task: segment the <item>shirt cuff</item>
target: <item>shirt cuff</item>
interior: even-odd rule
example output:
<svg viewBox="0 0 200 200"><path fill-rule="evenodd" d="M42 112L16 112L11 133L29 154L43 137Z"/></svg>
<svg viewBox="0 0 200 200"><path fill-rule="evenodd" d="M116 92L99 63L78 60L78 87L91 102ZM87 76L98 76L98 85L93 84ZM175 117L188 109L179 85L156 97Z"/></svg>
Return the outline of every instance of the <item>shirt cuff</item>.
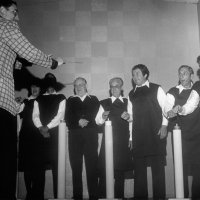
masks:
<svg viewBox="0 0 200 200"><path fill-rule="evenodd" d="M182 110L182 111L177 114L181 115L185 115L186 111L185 107L183 105Z"/></svg>
<svg viewBox="0 0 200 200"><path fill-rule="evenodd" d="M52 124L50 123L47 125L48 129L51 129L52 128Z"/></svg>
<svg viewBox="0 0 200 200"><path fill-rule="evenodd" d="M164 116L163 118L162 125L168 126L166 125L168 125L168 121Z"/></svg>
<svg viewBox="0 0 200 200"><path fill-rule="evenodd" d="M58 66L58 62L54 59L52 59L52 64L51 69L56 69Z"/></svg>

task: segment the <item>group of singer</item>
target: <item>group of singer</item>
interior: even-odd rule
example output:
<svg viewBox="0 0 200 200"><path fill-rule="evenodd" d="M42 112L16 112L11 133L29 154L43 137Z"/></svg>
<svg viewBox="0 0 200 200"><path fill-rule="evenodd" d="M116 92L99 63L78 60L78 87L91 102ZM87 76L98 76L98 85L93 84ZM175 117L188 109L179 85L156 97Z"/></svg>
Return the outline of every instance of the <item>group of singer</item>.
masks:
<svg viewBox="0 0 200 200"><path fill-rule="evenodd" d="M158 200L166 198L165 170L166 160L166 139L169 131L170 133L177 122L180 126L182 131L184 190L185 197L189 197L188 175L193 177L191 190L192 192L192 199L200 199L200 174L199 170L200 162L200 140L199 136L200 126L200 112L198 104L199 98L200 83L198 80L194 85L192 81L193 70L190 66L184 65L180 66L178 70L178 85L170 89L166 94L160 85L149 82L149 75L150 73L146 65L140 64L133 66L132 71L133 88L130 92L127 98L123 97L123 79L119 77L115 77L109 80L109 90L110 96L103 100L99 101L97 97L88 93L87 88L87 81L84 77L79 77L74 80L74 95L66 99L64 95L56 93L59 91L58 83L55 76L51 73L47 73L40 85L34 82L31 86L31 95L27 101L26 100L21 104L24 106L21 115L23 119L19 143L19 164L24 172L24 176L27 192L26 200L37 199L44 199L45 170L51 169L53 175L54 197L57 197L58 131L58 125L60 120L65 119L69 132L68 137L69 159L72 171L73 195L72 199L83 199L83 186L82 182L83 158L85 162L87 184L89 199L93 199L106 198L105 144L104 129L104 123L108 119L112 122L113 136L114 184L114 198L124 198L124 184L127 171L134 171L134 199L148 199L147 167L151 167L153 192L153 199ZM34 97L35 86L45 91L39 96ZM103 133L102 141L99 154L98 151L98 133ZM25 112L28 107L29 113Z"/></svg>
<svg viewBox="0 0 200 200"><path fill-rule="evenodd" d="M22 102L15 98L15 87L13 75L14 66L18 64L17 56L31 63L50 69L55 69L65 63L62 58L55 58L51 55L47 55L32 45L20 31L17 21L19 20L16 1L10 0L0 0L0 119L1 123L0 156L1 160L0 169L0 199L7 200L16 200L16 189L17 157L19 158L18 169L24 172L24 178L27 192L26 200L44 200L45 171L51 168L53 176L53 185L54 197L57 198L57 174L58 152L58 126L61 120L65 119L69 132L68 145L70 163L72 171L73 199L83 199L82 173L84 157L89 199L106 198L105 154L104 134L99 154L98 153L98 133L104 133L104 123L107 119L111 120L113 129L113 145L114 175L115 183L114 188L115 198L124 198L124 190L125 172L134 170L134 199L148 199L147 167L151 167L152 174L153 200L165 199L166 195L165 176L166 154L166 140L168 133L172 131L174 124L179 123L182 132L184 188L185 197L189 197L188 176L192 175L192 199L200 199L200 112L199 108L200 92L200 82L192 83L193 68L183 64L178 70L178 76L179 82L177 86L171 88L166 94L160 85L149 82L149 71L146 65L139 64L132 67L132 77L133 87L127 98L123 98L123 80L119 77L112 78L109 82L110 96L100 102L97 97L88 93L87 88L87 80L81 76L74 80L74 95L66 99L64 95L58 93L64 86L58 82L53 73L47 73L41 82L32 82L29 87L30 97ZM19 152L17 152L17 113L23 119L19 137Z"/></svg>

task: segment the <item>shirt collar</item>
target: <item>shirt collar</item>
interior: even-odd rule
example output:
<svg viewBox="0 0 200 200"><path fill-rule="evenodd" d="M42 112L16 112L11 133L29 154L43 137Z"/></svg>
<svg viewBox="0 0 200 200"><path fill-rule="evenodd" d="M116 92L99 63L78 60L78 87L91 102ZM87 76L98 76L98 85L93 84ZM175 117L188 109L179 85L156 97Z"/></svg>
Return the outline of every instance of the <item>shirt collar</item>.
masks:
<svg viewBox="0 0 200 200"><path fill-rule="evenodd" d="M117 98L116 97L112 96L110 97L112 102L113 103ZM120 95L118 98L120 101L124 102L123 97Z"/></svg>
<svg viewBox="0 0 200 200"><path fill-rule="evenodd" d="M47 92L42 95L54 95L58 93L55 91L54 92L50 94L51 93L47 93Z"/></svg>
<svg viewBox="0 0 200 200"><path fill-rule="evenodd" d="M31 95L31 96L28 97L28 100L36 99L36 97Z"/></svg>
<svg viewBox="0 0 200 200"><path fill-rule="evenodd" d="M90 96L87 92L85 95L81 97L78 95L74 95L74 97L77 97L81 99L81 101L84 101L87 96L90 97Z"/></svg>
<svg viewBox="0 0 200 200"><path fill-rule="evenodd" d="M179 89L179 94L184 90L188 90L192 88L193 84L191 81L191 85L190 88L186 88L181 85L181 84L176 86L177 89Z"/></svg>
<svg viewBox="0 0 200 200"><path fill-rule="evenodd" d="M134 92L137 88L141 87L146 86L149 88L149 81L147 79L144 84L143 82L143 84L139 86L137 85L136 84L135 89Z"/></svg>

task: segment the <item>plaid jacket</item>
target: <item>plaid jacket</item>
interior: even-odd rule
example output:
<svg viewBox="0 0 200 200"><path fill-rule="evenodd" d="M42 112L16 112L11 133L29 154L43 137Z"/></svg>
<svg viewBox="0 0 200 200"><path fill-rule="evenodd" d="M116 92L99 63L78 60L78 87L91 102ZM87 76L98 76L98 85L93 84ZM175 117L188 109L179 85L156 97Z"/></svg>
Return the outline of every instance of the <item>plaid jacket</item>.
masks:
<svg viewBox="0 0 200 200"><path fill-rule="evenodd" d="M13 74L13 70L14 64L17 54L21 57L27 60L32 63L48 68L52 67L53 63L52 59L36 48L23 36L19 29L17 22L5 19L0 17L0 108L4 109L11 113L12 115L16 115L17 109L15 99L14 83Z"/></svg>

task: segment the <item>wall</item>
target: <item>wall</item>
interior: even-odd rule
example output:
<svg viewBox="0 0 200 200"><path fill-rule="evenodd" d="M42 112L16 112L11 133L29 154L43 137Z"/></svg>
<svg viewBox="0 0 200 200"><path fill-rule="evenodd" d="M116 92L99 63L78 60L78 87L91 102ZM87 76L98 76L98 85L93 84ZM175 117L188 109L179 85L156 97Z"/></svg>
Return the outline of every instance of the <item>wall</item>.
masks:
<svg viewBox="0 0 200 200"><path fill-rule="evenodd" d="M67 97L73 94L72 81L78 76L82 76L86 78L88 82L89 91L102 99L108 96L108 82L111 77L118 76L124 78L124 92L126 96L131 89L131 67L140 63L147 65L150 71L150 81L161 84L166 92L171 87L177 84L177 70L180 65L185 64L192 66L195 71L197 70L196 58L199 54L199 35L197 5L193 4L172 2L165 2L161 0L18 0L21 30L33 44L47 53L62 57L66 60L66 64L54 71L59 81L67 84L66 88L62 91ZM167 196L174 196L172 155L171 152L171 137L169 134L167 147L168 153L166 171L166 180ZM46 197L52 196L50 174L48 171L47 176ZM129 180L126 184L126 193L129 197L133 195L133 181ZM39 67L35 67L30 70L42 78L47 71ZM68 186L67 198L71 198L71 186L69 181ZM20 182L20 190L19 195L23 196L24 192L22 188L23 182ZM149 190L151 197L152 191L150 186ZM88 193L84 190L85 197ZM150 170L147 176L151 176Z"/></svg>
<svg viewBox="0 0 200 200"><path fill-rule="evenodd" d="M199 30L199 38L200 36L200 1L197 5L198 16L198 20ZM199 54L200 54L200 53L199 52Z"/></svg>

